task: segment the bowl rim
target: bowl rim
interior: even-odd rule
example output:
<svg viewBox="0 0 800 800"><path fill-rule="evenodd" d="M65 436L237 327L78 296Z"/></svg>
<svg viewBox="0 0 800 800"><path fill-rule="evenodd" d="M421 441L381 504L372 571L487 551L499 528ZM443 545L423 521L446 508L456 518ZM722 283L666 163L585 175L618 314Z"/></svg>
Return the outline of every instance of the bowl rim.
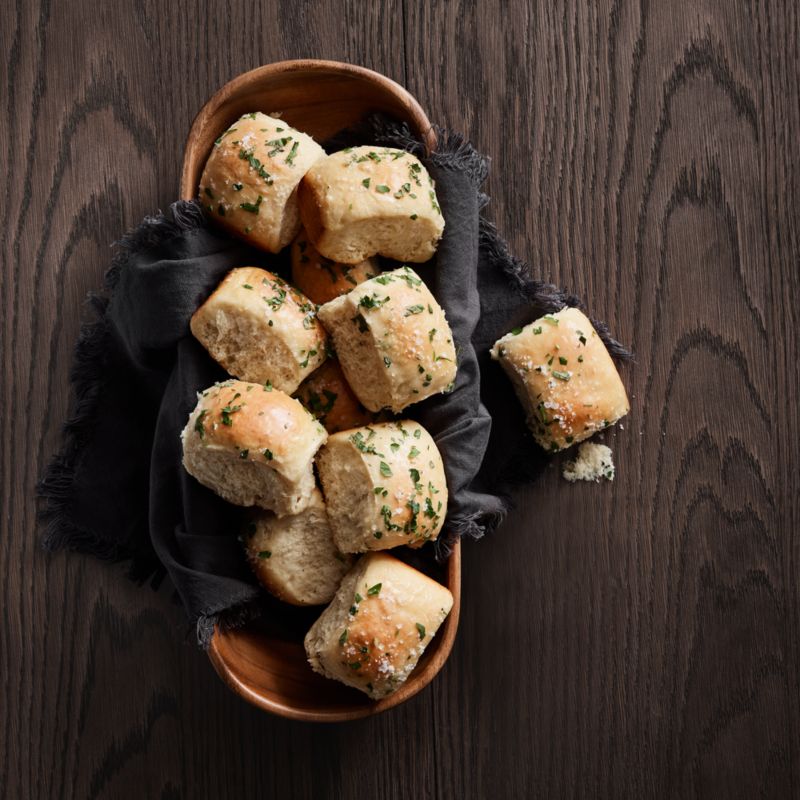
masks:
<svg viewBox="0 0 800 800"><path fill-rule="evenodd" d="M212 665L223 682L231 689L254 706L278 716L294 720L312 722L344 722L374 716L399 705L417 694L430 684L449 658L454 644L460 618L461 551L460 540L455 540L447 564L447 587L453 595L453 607L442 627L444 632L439 640L435 651L419 672L415 670L410 678L397 691L385 698L362 706L354 706L349 709L338 708L334 710L314 710L298 707L268 698L250 688L233 670L222 654L220 646L220 638L226 635L217 625L207 652Z"/></svg>
<svg viewBox="0 0 800 800"><path fill-rule="evenodd" d="M387 93L395 95L406 108L410 121L419 132L428 148L432 149L436 142L435 132L425 112L417 100L407 89L385 75L362 66L332 60L314 59L296 59L269 63L240 74L226 83L207 100L195 117L186 138L181 169L179 191L182 200L195 199L196 187L191 175L193 145L210 119L214 117L220 108L233 94L254 80L260 80L286 73L305 71L312 74L338 74L357 78L380 85Z"/></svg>
<svg viewBox="0 0 800 800"><path fill-rule="evenodd" d="M235 672L223 656L221 641L228 634L216 625L207 653L215 670L224 683L237 694L254 706L278 716L300 721L335 722L354 720L376 715L399 705L423 690L439 672L451 653L459 623L461 599L461 543L457 538L452 544L447 561L447 587L453 595L453 608L441 628L443 632L430 658L393 695L363 706L328 711L304 709L266 697L251 689ZM226 101L243 87L255 80L261 81L280 74L306 71L311 77L315 74L339 74L374 83L396 97L404 108L409 122L422 138L429 151L436 146L436 133L421 105L407 89L385 75L361 66L332 60L314 59L296 59L270 63L240 74L226 83L209 98L194 118L185 143L180 178L180 198L192 201L196 195L196 186L191 173L197 157L194 146L201 133Z"/></svg>

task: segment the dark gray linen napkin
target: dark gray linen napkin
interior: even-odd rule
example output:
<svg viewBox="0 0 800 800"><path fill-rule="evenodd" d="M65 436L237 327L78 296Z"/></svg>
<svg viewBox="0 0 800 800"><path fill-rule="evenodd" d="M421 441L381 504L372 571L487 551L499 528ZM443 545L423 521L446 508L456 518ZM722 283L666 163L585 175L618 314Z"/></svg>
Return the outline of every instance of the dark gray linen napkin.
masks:
<svg viewBox="0 0 800 800"><path fill-rule="evenodd" d="M257 252L211 228L197 203L178 201L164 214L148 218L120 242L102 295L90 298L97 318L83 327L76 347L71 379L74 401L61 446L39 482L40 515L46 523L43 542L47 549L66 548L107 559L130 562L130 577L156 585L168 574L202 643L208 645L215 622L234 625L261 613L285 613L261 591L247 566L238 538L244 512L226 503L191 478L182 467L179 434L196 402L196 393L226 376L188 332L189 318L230 269L244 265L262 266L289 277L285 258ZM420 156L433 176L446 227L434 261L418 269L448 315L458 353L458 375L453 391L407 409L432 433L443 456L450 495L447 520L437 551L441 558L456 536L480 537L497 526L510 506L513 484L532 479L548 459L527 433L521 408L500 368L489 359L488 347L511 328L568 305L580 305L577 298L528 277L527 266L513 257L493 226L480 217L488 198L479 191L488 173L488 161L459 136L439 131L437 151L431 154L401 126L376 118L328 147L329 151L353 141L404 147ZM614 357L630 357L602 324L594 323Z"/></svg>

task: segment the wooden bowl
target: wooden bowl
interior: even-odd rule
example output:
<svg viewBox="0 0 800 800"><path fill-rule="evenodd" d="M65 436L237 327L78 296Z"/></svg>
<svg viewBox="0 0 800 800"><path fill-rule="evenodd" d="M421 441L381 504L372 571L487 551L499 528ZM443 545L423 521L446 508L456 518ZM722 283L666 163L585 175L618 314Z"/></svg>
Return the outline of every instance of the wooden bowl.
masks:
<svg viewBox="0 0 800 800"><path fill-rule="evenodd" d="M419 104L405 89L384 76L364 68L337 62L314 60L298 60L270 64L238 76L219 90L198 113L189 133L182 166L180 192L183 199L193 199L197 194L200 175L216 138L243 114L253 111L282 112L283 120L323 142L339 131L354 125L371 112L380 111L406 122L431 148L436 140L430 122ZM226 631L216 628L209 650L210 661L226 684L248 701L262 709L289 718L313 721L342 721L374 715L402 703L424 688L440 670L452 650L460 612L460 545L457 541L445 567L445 583L454 596L454 607L408 680L391 696L376 702L357 691L313 673L306 660L300 632L295 640L253 628Z"/></svg>

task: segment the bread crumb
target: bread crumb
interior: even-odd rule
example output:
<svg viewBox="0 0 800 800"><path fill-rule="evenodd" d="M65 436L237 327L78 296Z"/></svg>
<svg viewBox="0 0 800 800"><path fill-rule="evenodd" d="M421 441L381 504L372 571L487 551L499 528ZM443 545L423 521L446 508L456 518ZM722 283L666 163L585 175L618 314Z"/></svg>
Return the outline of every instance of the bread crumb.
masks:
<svg viewBox="0 0 800 800"><path fill-rule="evenodd" d="M567 463L564 468L562 474L565 479L571 482L579 480L598 482L602 478L609 480L614 480L615 470L611 449L605 445L587 442L580 445L578 449L578 455L576 459Z"/></svg>

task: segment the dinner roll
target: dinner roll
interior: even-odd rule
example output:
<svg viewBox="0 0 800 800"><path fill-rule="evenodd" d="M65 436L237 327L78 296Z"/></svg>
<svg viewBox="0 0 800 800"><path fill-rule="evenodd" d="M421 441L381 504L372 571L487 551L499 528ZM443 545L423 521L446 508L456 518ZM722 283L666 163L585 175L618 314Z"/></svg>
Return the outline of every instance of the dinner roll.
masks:
<svg viewBox="0 0 800 800"><path fill-rule="evenodd" d="M310 137L278 119L259 112L244 115L217 139L204 169L200 183L200 200L215 222L255 246L276 253L292 241L300 227L297 193L297 187L306 172L316 161L325 156L324 150Z"/></svg>
<svg viewBox="0 0 800 800"><path fill-rule="evenodd" d="M375 421L376 415L366 410L352 392L336 359L329 359L304 381L294 395L323 425L330 434L368 424Z"/></svg>
<svg viewBox="0 0 800 800"><path fill-rule="evenodd" d="M316 672L362 691L375 700L393 693L407 679L452 607L453 597L448 589L390 555L374 553L362 558L344 579L334 599L305 636L305 649L310 665Z"/></svg>
<svg viewBox="0 0 800 800"><path fill-rule="evenodd" d="M629 405L626 391L609 353L587 317L579 309L567 308L557 313L544 316L523 328L514 330L497 341L491 351L491 357L499 361L511 379L527 415L527 421L535 439L543 448L555 452L588 438L597 431L612 425L628 413Z"/></svg>
<svg viewBox="0 0 800 800"><path fill-rule="evenodd" d="M332 337L341 366L353 391L367 409L375 411L387 408L396 413L413 403L450 389L456 375L456 354L451 332L443 311L419 276L407 266L382 274L357 286L349 293L327 303L319 309L319 318Z"/></svg>
<svg viewBox="0 0 800 800"><path fill-rule="evenodd" d="M317 465L336 545L343 552L358 552L387 549L401 545L417 547L437 537L443 525L447 508L448 492L441 456L430 434L416 422L404 420L383 423L333 434L318 455Z"/></svg>
<svg viewBox="0 0 800 800"><path fill-rule="evenodd" d="M243 538L246 554L259 582L276 597L290 604L304 606L328 603L334 596L343 577L352 566L353 558L340 553L334 544L321 493L316 487L312 493L309 505L297 515L278 517L268 512L259 512L248 525Z"/></svg>
<svg viewBox="0 0 800 800"><path fill-rule="evenodd" d="M226 371L240 379L261 383L270 382L275 387L288 393L294 392L305 377L311 373L325 360L327 336L316 317L317 306L275 274L255 267L243 267L232 270L214 292L194 314L190 323L192 333Z"/></svg>
<svg viewBox="0 0 800 800"><path fill-rule="evenodd" d="M308 170L299 190L300 215L309 237L321 254L334 261L356 265L371 256L380 255L400 261L425 262L433 256L444 228L444 220L437 200L433 181L419 159L403 150L365 146L345 149L318 161Z"/></svg>
<svg viewBox="0 0 800 800"><path fill-rule="evenodd" d="M328 437L325 430L297 401L280 391L264 385L230 380L215 385L198 395L198 402L181 435L183 446L183 464L189 473L228 502L241 506L256 506L273 511L279 516L298 513L309 505L315 485L312 467L313 456Z"/></svg>
<svg viewBox="0 0 800 800"><path fill-rule="evenodd" d="M322 304L350 291L353 287L366 280L375 276L381 271L376 259L370 258L358 264L352 265L337 263L320 255L308 239L305 231L301 229L291 248L292 283L315 303Z"/></svg>

